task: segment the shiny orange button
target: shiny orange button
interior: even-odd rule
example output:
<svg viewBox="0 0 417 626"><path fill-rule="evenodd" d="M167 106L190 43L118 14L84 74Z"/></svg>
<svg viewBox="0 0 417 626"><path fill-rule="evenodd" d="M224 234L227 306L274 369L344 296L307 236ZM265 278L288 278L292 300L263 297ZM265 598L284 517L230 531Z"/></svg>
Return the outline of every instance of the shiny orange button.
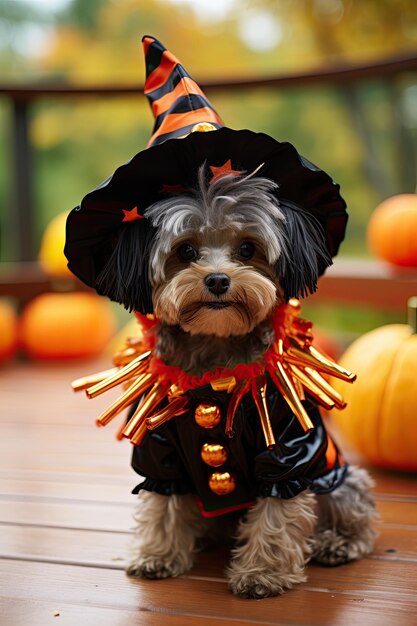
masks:
<svg viewBox="0 0 417 626"><path fill-rule="evenodd" d="M225 447L219 444L204 443L201 449L201 457L204 462L208 465L214 467L218 467L222 465L226 462L228 457L228 453Z"/></svg>
<svg viewBox="0 0 417 626"><path fill-rule="evenodd" d="M218 425L221 419L221 412L218 406L214 405L206 404L201 404L196 407L195 413L195 420L198 425L204 428L210 429Z"/></svg>
<svg viewBox="0 0 417 626"><path fill-rule="evenodd" d="M230 494L235 490L236 484L235 478L228 472L214 472L209 478L209 486L211 490L217 495L221 496Z"/></svg>

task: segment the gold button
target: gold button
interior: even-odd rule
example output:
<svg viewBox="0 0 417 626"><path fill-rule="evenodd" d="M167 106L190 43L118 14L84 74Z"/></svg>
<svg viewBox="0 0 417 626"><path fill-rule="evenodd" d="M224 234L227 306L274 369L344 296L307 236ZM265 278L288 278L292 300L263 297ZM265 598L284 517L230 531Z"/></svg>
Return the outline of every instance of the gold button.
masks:
<svg viewBox="0 0 417 626"><path fill-rule="evenodd" d="M227 461L228 455L227 451L225 447L219 444L204 443L201 449L201 457L204 462L208 465L214 467L218 467L222 465Z"/></svg>
<svg viewBox="0 0 417 626"><path fill-rule="evenodd" d="M236 486L236 482L233 476L228 472L214 472L209 479L209 486L212 491L217 495L226 495L233 492Z"/></svg>
<svg viewBox="0 0 417 626"><path fill-rule="evenodd" d="M207 132L216 130L216 128L213 124L206 122L200 122L196 124L195 124L191 130L192 134L194 132Z"/></svg>
<svg viewBox="0 0 417 626"><path fill-rule="evenodd" d="M207 429L215 427L220 422L221 418L221 413L219 407L215 405L201 404L196 407L195 413L195 420L198 425L202 427Z"/></svg>

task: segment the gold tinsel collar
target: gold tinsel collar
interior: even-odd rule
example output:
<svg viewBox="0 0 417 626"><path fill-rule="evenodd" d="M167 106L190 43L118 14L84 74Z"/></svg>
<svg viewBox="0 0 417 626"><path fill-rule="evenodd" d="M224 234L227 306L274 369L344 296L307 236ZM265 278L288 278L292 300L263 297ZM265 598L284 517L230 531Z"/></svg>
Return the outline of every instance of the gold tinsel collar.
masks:
<svg viewBox="0 0 417 626"><path fill-rule="evenodd" d="M313 346L312 324L299 316L301 309L299 302L294 299L276 308L272 320L275 333L275 341L259 360L249 364L242 363L231 369L219 369L207 372L201 377L191 376L179 368L168 365L154 354L156 335L152 327L159 323L155 320L143 320L147 330L143 338L128 338L125 349L113 357L114 368L75 380L71 385L75 391L85 390L88 398L93 398L120 384L125 383L125 392L97 419L97 425L104 426L143 395L143 399L127 424L120 430L119 437L126 437L135 445L140 445L147 432L188 411L190 401L186 394L189 390L209 385L216 391L227 391L230 395L226 419L225 433L229 438L234 436L233 425L236 412L244 396L251 391L257 409L268 449L273 449L275 442L267 407L267 375L278 389L299 421L304 431L314 429L313 424L302 403L306 392L327 410L334 408L344 408L345 404L341 395L333 389L323 375L333 376L352 383L356 376L335 363L332 359Z"/></svg>

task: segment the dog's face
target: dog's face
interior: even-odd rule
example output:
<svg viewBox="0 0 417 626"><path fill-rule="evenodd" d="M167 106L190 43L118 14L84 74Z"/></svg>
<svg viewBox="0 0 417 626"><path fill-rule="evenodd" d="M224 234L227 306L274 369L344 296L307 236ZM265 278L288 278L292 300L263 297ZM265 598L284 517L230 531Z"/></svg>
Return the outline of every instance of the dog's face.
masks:
<svg viewBox="0 0 417 626"><path fill-rule="evenodd" d="M148 313L154 311L159 319L167 324L181 327L183 331L193 334L222 337L247 334L270 315L276 305L293 297L299 297L315 291L319 274L331 263L322 227L315 217L289 201L278 201L276 194L278 184L268 179L256 176L226 176L209 180L203 165L199 172L198 188L181 195L158 201L144 211L145 219L126 224L120 232L110 255L96 282L97 291L124 305L128 309Z"/></svg>
<svg viewBox="0 0 417 626"><path fill-rule="evenodd" d="M284 299L277 275L276 263L285 245L283 224L285 217L270 194L274 184L264 179L226 177L207 185L201 171L199 192L192 196L182 196L159 203L148 209L146 215L157 228L157 236L151 252L151 275L154 309L158 318L171 325L179 325L183 330L192 334L216 335L222 337L246 334L271 314L277 303Z"/></svg>
<svg viewBox="0 0 417 626"><path fill-rule="evenodd" d="M234 233L225 229L221 231L212 231L206 229L202 232L190 233L174 242L174 246L172 252L165 261L164 278L154 284L154 306L157 317L171 325L179 325L183 330L192 334L207 334L220 336L239 335L246 334L271 313L276 304L280 289L277 283L275 272L268 262L262 243L252 237L250 232Z"/></svg>

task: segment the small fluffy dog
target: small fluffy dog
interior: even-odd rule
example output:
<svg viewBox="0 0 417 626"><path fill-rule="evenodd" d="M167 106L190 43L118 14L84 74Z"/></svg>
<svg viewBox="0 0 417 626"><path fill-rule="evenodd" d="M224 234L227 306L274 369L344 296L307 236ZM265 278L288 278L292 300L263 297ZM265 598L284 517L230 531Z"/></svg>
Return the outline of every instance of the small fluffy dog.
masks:
<svg viewBox="0 0 417 626"><path fill-rule="evenodd" d="M374 507L370 479L364 470L346 465L326 431L313 396L288 384L283 360L283 351L292 346L282 315L291 308L290 300L312 293L343 238L347 217L339 188L327 174L303 158L290 143L281 143L265 134L225 127L205 96L177 59L152 36L143 38L147 71L146 92L156 121L150 144L83 199L68 216L66 251L70 269L90 287L144 316L151 313L157 318L145 339L153 341L146 374L136 375L138 387L149 383L143 403L132 408L129 424L137 426L140 437L133 439L133 469L146 479L138 487L136 546L128 573L153 579L182 575L192 567L194 555L204 538L223 537L229 530L235 541L227 577L234 594L255 599L273 596L305 580L305 563L312 558L325 565L338 565L361 557L372 551ZM309 332L302 320L297 320L300 333ZM305 428L297 421L303 413ZM295 336L295 355L300 347Z"/></svg>
<svg viewBox="0 0 417 626"><path fill-rule="evenodd" d="M147 209L145 215L156 230L147 252L154 309L160 323L155 351L166 362L194 375L218 368L233 368L239 363L257 361L275 340L270 318L275 308L287 299L287 291L295 286L302 291L317 281L319 261L329 259L321 232L312 216L294 206L278 202L273 194L277 184L262 177L226 175L210 184L205 166L199 170L199 186L193 192L158 202ZM312 558L325 565L339 565L364 556L372 550L374 506L370 490L372 483L365 470L349 466L339 488L319 496L308 489L291 498L261 497L241 516L234 532L236 543L227 575L231 591L243 597L261 598L279 594L305 579L305 563ZM181 575L191 569L198 541L206 534L224 534L225 518L205 519L201 517L194 496L187 494L162 495L155 491L141 490L137 511L136 545L128 573L149 578L162 578ZM131 307L135 306L134 296L143 272L143 253L136 259L137 222L124 230L98 283L98 289ZM146 469L146 458L136 462L136 470Z"/></svg>

